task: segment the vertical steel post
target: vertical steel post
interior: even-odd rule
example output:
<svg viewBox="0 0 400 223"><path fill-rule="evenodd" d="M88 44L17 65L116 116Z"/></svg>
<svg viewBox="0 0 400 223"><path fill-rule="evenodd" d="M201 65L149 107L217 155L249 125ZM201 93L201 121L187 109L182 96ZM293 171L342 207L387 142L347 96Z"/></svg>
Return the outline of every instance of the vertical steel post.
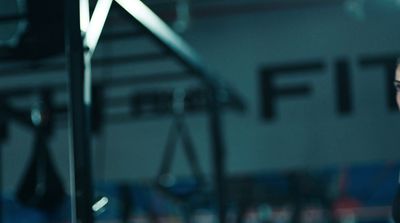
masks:
<svg viewBox="0 0 400 223"><path fill-rule="evenodd" d="M214 187L216 196L217 208L217 215L219 223L226 223L226 196L225 192L226 188L225 169L225 150L223 140L222 129L221 104L219 100L220 96L220 92L217 86L211 84L210 91L208 111L209 115L210 123L210 129L212 145L211 150L212 148L213 175Z"/></svg>
<svg viewBox="0 0 400 223"><path fill-rule="evenodd" d="M80 27L80 0L68 0L66 3L66 49L67 65L69 77L69 115L70 137L70 150L71 200L72 223L93 223L93 214L91 209L93 197L90 149L91 143L90 118L91 100L90 93L91 89L90 66L90 60L87 59Z"/></svg>
<svg viewBox="0 0 400 223"><path fill-rule="evenodd" d="M5 142L7 138L8 134L8 127L4 117L0 117L0 223L4 222L4 214L3 195L3 149L3 145ZM2 114L3 116L5 115L3 114ZM1 107L1 102L0 105Z"/></svg>
<svg viewBox="0 0 400 223"><path fill-rule="evenodd" d="M2 158L3 150L2 152L3 141L4 140L0 139L0 223L4 222L3 221L3 212L4 208L3 203L3 162ZM0 127L1 129L1 125Z"/></svg>

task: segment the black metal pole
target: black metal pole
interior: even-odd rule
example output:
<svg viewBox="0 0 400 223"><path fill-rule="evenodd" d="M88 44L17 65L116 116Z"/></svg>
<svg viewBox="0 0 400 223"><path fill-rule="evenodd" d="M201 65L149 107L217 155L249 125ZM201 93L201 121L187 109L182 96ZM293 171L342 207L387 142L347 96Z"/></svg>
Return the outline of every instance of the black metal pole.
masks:
<svg viewBox="0 0 400 223"><path fill-rule="evenodd" d="M3 149L3 145L8 137L8 123L6 123L4 116L0 116L0 198L4 197L3 196ZM3 201L4 200L0 199L0 223L4 222L4 208ZM4 103L0 102L0 106L1 105Z"/></svg>
<svg viewBox="0 0 400 223"><path fill-rule="evenodd" d="M2 158L3 150L2 152L3 141L4 140L0 139L0 199L1 197L0 204L0 223L4 222L3 221L3 203L3 179L2 181L3 173L3 165ZM1 125L0 127L1 129Z"/></svg>
<svg viewBox="0 0 400 223"><path fill-rule="evenodd" d="M0 223L4 222L4 218L3 220L4 215L3 196L3 149L3 145L8 135L8 127L5 121L5 120L4 116L0 116L0 199ZM0 105L4 104L0 102Z"/></svg>
<svg viewBox="0 0 400 223"><path fill-rule="evenodd" d="M213 84L210 88L209 107L208 109L210 121L210 130L212 143L213 171L214 188L215 190L217 206L217 215L219 223L226 223L226 196L225 192L226 188L225 169L225 150L223 141L222 128L221 107L220 109L221 104L219 101L219 89Z"/></svg>
<svg viewBox="0 0 400 223"><path fill-rule="evenodd" d="M93 216L91 208L93 199L91 167L90 146L91 137L90 128L90 110L91 106L90 89L90 74L85 70L85 61L83 41L80 28L80 15L79 0L67 0L66 4L66 55L68 60L67 65L69 76L69 117L71 140L70 145L71 163L70 167L71 181L71 198L72 222L77 223L93 223ZM91 67L86 67L87 70Z"/></svg>

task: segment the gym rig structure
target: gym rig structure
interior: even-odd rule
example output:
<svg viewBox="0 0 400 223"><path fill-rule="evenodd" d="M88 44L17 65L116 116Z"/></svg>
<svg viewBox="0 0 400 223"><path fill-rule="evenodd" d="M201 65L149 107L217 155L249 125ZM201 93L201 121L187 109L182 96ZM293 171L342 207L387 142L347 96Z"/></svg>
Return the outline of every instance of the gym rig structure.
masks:
<svg viewBox="0 0 400 223"><path fill-rule="evenodd" d="M88 0L67 0L65 4L65 25L61 39L65 38L65 54L67 58L68 88L60 84L54 84L32 87L25 87L0 90L1 100L0 112L1 144L7 136L7 125L11 120L32 128L37 129L30 117L30 113L14 107L7 101L17 98L40 94L50 105L53 92L68 92L70 104L55 108L51 108L49 113L68 113L70 126L70 152L73 165L71 169L72 222L83 223L90 223L94 221L92 212L93 198L93 188L90 153L92 132L97 128L90 124L94 116L98 118L105 116L104 106L113 106L101 96L105 89L121 86L130 86L136 83L178 80L184 80L193 77L200 81L203 89L199 94L206 103L204 108L209 117L209 127L212 143L211 153L213 158L213 185L218 216L218 221L222 223L226 222L225 165L225 146L223 140L221 117L224 108L243 110L245 106L242 99L233 88L216 77L202 62L193 50L154 13L139 0L98 0L91 14ZM162 50L163 54L146 54L127 57L96 59L91 59L111 7L113 3L122 9L132 19L139 25L141 32L116 34L113 38L118 37L146 36L154 40ZM155 75L127 77L116 80L110 83L104 82L93 82L91 74L91 64L100 66L117 64L121 62L130 63L145 61L158 60L169 56L177 59L185 71L180 73L156 73ZM39 66L33 66L29 64L0 68L1 76L14 75L25 75L34 68L35 72L59 70L64 69L64 64L60 63L47 64L38 62ZM23 51L7 49L12 61L17 61ZM20 16L11 16L2 18L5 20L20 19ZM163 109L162 114L174 113L171 108ZM123 103L133 102L129 99L111 100ZM6 54L2 52L1 59L9 61ZM39 58L43 55L31 55L33 60ZM146 103L146 99L141 98L138 103ZM150 111L157 115L159 111ZM92 91L94 98L92 103ZM107 35L102 38L107 39ZM170 94L167 98L171 99Z"/></svg>

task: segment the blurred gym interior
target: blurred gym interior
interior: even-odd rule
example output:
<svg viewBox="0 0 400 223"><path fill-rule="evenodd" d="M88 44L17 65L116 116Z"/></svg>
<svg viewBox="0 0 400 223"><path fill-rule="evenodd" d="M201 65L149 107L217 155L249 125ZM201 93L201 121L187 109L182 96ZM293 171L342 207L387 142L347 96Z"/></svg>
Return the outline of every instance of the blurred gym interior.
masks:
<svg viewBox="0 0 400 223"><path fill-rule="evenodd" d="M396 103L396 91L393 85L395 71L400 53L400 0L0 0L0 223L91 223L95 222L176 223L392 223L392 205L399 182L400 160L400 115Z"/></svg>

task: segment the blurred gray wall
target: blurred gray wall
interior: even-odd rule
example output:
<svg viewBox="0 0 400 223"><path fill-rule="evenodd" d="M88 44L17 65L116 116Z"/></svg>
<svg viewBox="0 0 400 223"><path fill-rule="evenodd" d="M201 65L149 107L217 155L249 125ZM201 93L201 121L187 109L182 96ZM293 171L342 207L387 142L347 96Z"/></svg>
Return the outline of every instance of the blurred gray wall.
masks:
<svg viewBox="0 0 400 223"><path fill-rule="evenodd" d="M360 66L359 60L368 55L395 54L400 52L400 32L398 28L400 9L390 1L378 1L361 12L351 13L342 4L326 6L272 11L261 11L250 13L193 18L189 28L182 36L196 49L206 62L219 76L235 86L247 101L248 109L244 114L228 112L224 117L224 134L227 152L227 169L230 174L293 168L316 168L357 163L398 161L400 157L398 141L400 130L400 114L388 110L386 100L385 70L379 66L367 68ZM108 125L102 138L94 139L94 163L96 180L134 180L154 177L157 173L171 118L149 119ZM278 98L275 120L264 120L261 115L260 73L262 69L277 65L319 60L325 69L311 74L281 76L276 79L277 86L306 83L313 88L309 96ZM14 190L30 154L31 136L29 131L13 123L11 137L3 149L4 184L8 191ZM335 100L336 94L333 67L338 58L343 58L350 63L351 90L353 97L353 111L347 115L337 114ZM206 115L199 114L187 117L203 169L209 174L211 166L208 120ZM68 133L66 128L60 128L52 141L52 151L64 180L68 182ZM101 47L96 54L103 55L132 47L128 44L115 42ZM173 170L178 174L188 174L189 170L181 152L178 152ZM128 68L112 67L98 72L117 74L123 72Z"/></svg>

